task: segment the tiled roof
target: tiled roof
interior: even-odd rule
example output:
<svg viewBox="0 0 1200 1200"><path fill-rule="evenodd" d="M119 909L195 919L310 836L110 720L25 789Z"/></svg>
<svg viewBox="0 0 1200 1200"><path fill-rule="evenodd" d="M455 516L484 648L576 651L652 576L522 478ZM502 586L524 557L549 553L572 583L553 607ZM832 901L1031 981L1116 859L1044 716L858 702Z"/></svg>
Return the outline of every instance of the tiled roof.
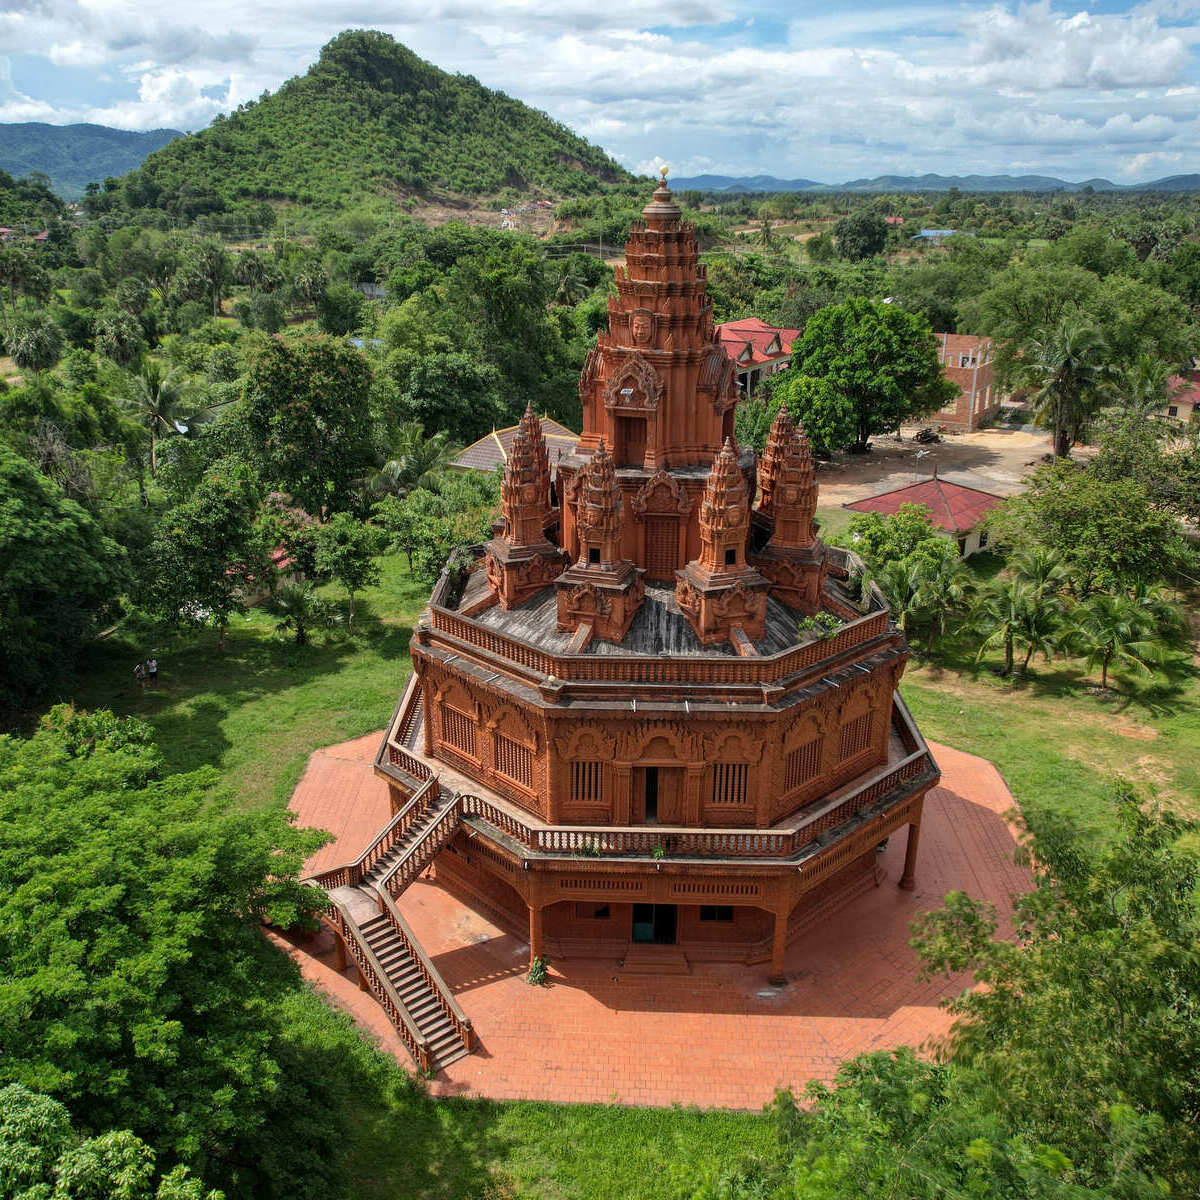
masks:
<svg viewBox="0 0 1200 1200"><path fill-rule="evenodd" d="M926 506L934 525L955 535L965 533L979 524L987 512L1001 503L1003 497L939 479L935 477L863 500L842 505L848 510L860 512L877 512L884 515L893 515L904 504L919 504Z"/></svg>
<svg viewBox="0 0 1200 1200"><path fill-rule="evenodd" d="M790 352L793 341L799 336L799 330L774 327L757 318L746 318L717 326L720 341L728 356L740 367L753 367L784 356Z"/></svg>
<svg viewBox="0 0 1200 1200"><path fill-rule="evenodd" d="M1171 376L1168 385L1168 404L1189 403L1195 406L1200 404L1200 370L1190 370L1185 376L1175 375Z"/></svg>
<svg viewBox="0 0 1200 1200"><path fill-rule="evenodd" d="M469 470L493 471L506 461L519 426L514 425L500 430L495 430L464 449L451 465L456 468ZM561 458L573 453L580 436L560 423L544 416L539 422L546 441L551 467Z"/></svg>

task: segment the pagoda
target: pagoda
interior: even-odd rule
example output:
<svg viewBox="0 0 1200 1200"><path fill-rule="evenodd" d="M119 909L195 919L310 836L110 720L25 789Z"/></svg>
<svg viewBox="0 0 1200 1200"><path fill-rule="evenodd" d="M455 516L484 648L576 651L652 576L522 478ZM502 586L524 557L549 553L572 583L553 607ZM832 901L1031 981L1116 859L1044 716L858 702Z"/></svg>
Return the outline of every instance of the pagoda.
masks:
<svg viewBox="0 0 1200 1200"><path fill-rule="evenodd" d="M759 964L770 980L784 979L789 940L882 879L877 850L893 833L908 830L900 888L913 887L924 795L940 776L897 690L909 648L854 553L823 544L816 528L817 489L808 439L783 408L761 458L735 437L736 374L717 337L693 227L685 223L664 177L631 232L608 318L579 378L584 430L575 452L558 460L553 489L538 423L528 411L504 470L501 523L493 541L473 549L475 566L444 571L411 642L413 674L380 747L375 770L388 783L396 816L345 887L373 886L394 899L421 870L529 940L529 959L607 958L627 969L701 972L714 959ZM352 919L343 919L338 936L353 941Z"/></svg>

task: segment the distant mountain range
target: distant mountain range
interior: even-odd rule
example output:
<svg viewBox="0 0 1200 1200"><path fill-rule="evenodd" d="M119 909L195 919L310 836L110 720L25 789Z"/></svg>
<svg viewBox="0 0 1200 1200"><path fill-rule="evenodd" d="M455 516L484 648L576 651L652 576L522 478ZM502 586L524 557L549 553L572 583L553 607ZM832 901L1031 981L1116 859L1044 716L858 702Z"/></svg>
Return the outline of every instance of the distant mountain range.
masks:
<svg viewBox="0 0 1200 1200"><path fill-rule="evenodd" d="M947 176L932 174L917 176L882 175L871 179L861 178L838 184L826 184L806 179L784 180L769 176L736 177L707 174L693 177L672 177L670 181L676 190L751 192L946 191L954 187L963 192L1026 192L1081 191L1090 187L1093 191L1130 191L1147 190L1177 192L1200 191L1200 174L1177 175L1132 185L1120 185L1098 178L1073 183L1054 177L1038 175L981 175Z"/></svg>
<svg viewBox="0 0 1200 1200"><path fill-rule="evenodd" d="M37 172L48 176L53 191L67 200L79 199L89 182L122 175L138 167L147 155L183 135L179 131L167 129L137 132L90 124L56 125L32 122L0 125L0 169L17 178Z"/></svg>

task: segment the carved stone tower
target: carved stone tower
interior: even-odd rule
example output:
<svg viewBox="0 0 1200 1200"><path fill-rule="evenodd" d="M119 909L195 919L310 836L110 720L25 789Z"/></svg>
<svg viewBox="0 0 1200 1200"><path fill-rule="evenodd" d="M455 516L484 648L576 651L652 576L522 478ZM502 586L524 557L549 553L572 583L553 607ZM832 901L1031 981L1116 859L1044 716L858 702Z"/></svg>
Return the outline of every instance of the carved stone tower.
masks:
<svg viewBox="0 0 1200 1200"><path fill-rule="evenodd" d="M732 440L727 438L709 474L699 515L701 554L677 574L676 600L703 645L732 639L740 652L745 649L745 643L764 636L768 582L746 562L746 548L750 525L750 510L747 486L739 468Z"/></svg>
<svg viewBox="0 0 1200 1200"><path fill-rule="evenodd" d="M623 522L621 493L614 477L613 462L602 440L574 485L574 511L580 551L578 560L558 577L558 628L581 632L578 649L582 649L592 636L618 642L624 638L644 596L643 572L621 556L620 544Z"/></svg>
<svg viewBox="0 0 1200 1200"><path fill-rule="evenodd" d="M772 424L767 447L759 466L760 501L756 516L771 531L766 545L750 558L754 565L770 582L772 593L784 602L810 615L820 607L821 588L826 573L824 546L816 536L814 521L818 492L814 474L811 448L803 429L793 425L785 404Z"/></svg>
<svg viewBox="0 0 1200 1200"><path fill-rule="evenodd" d="M527 406L506 463L501 485L502 534L487 544L485 567L489 583L503 609L511 609L553 582L563 567L563 553L547 539L544 530L551 511L549 457L539 422L531 406Z"/></svg>

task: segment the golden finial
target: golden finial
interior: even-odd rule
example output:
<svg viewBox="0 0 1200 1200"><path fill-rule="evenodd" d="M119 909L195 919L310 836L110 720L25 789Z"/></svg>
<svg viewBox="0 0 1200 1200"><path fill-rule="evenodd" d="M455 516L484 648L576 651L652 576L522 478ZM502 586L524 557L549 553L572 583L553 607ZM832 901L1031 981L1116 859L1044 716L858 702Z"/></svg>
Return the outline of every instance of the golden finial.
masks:
<svg viewBox="0 0 1200 1200"><path fill-rule="evenodd" d="M659 168L660 175L662 176L663 183L665 184L666 180L669 170L669 166L665 164Z"/></svg>

